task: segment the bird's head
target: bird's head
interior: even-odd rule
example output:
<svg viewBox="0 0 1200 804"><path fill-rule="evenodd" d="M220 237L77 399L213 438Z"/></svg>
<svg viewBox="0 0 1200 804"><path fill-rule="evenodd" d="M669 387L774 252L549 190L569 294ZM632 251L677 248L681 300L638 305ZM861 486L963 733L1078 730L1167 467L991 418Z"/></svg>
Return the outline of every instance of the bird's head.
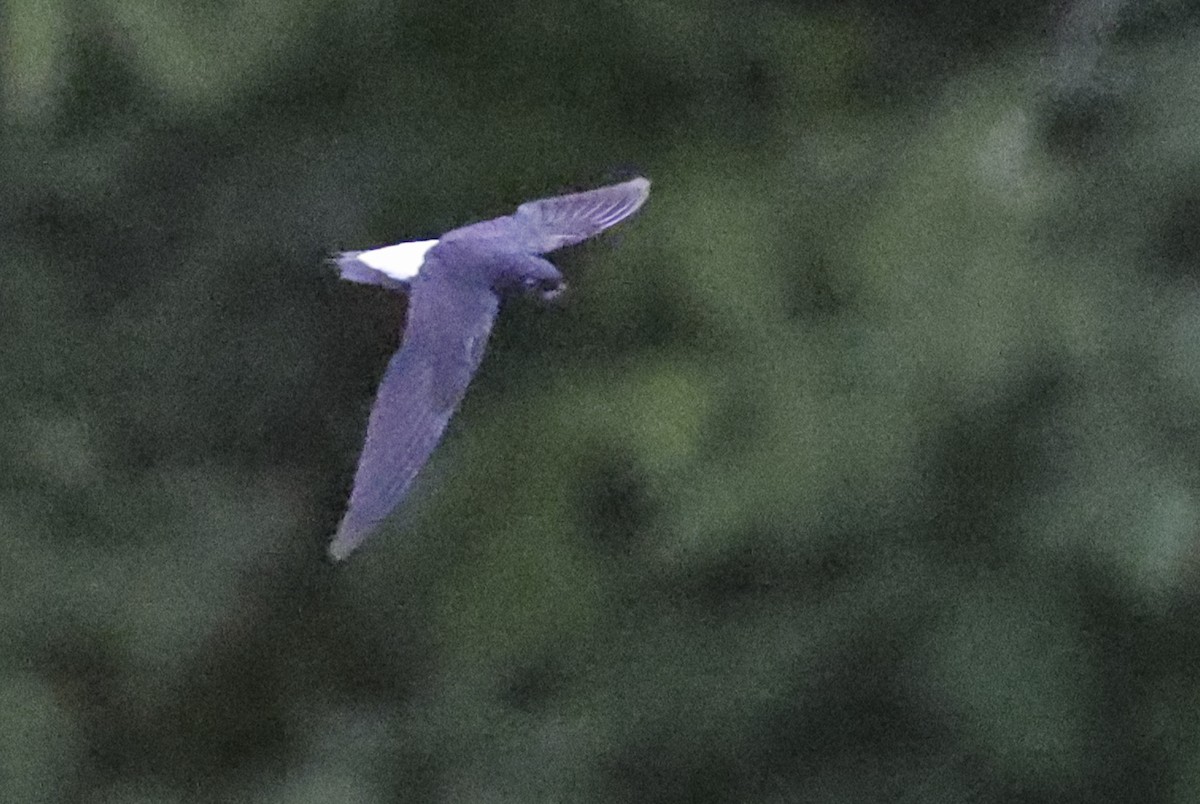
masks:
<svg viewBox="0 0 1200 804"><path fill-rule="evenodd" d="M548 261L534 257L526 257L504 265L493 282L494 290L506 296L535 296L545 301L552 300L566 289L566 284L562 274Z"/></svg>
<svg viewBox="0 0 1200 804"><path fill-rule="evenodd" d="M543 301L551 301L560 295L566 288L566 282L556 270L557 276L544 278L526 277L522 278L522 292L526 295L535 295Z"/></svg>

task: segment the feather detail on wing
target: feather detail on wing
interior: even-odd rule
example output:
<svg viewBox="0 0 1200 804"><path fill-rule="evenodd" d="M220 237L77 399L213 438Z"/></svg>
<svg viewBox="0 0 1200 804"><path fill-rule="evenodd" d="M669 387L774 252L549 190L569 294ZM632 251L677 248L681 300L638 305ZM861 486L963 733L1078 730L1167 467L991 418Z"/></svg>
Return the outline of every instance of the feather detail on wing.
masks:
<svg viewBox="0 0 1200 804"><path fill-rule="evenodd" d="M533 254L541 254L586 240L632 215L648 198L650 181L640 177L626 182L583 192L531 201L520 205L514 214L462 227L446 234L442 239L447 241L471 238L490 239L503 239L519 250Z"/></svg>
<svg viewBox="0 0 1200 804"><path fill-rule="evenodd" d="M404 499L414 479L434 450L479 364L499 305L495 296L488 291L469 291L450 283L419 278L413 282L408 321L402 346L385 371L368 423L366 438L346 513L328 550L334 560L345 559Z"/></svg>

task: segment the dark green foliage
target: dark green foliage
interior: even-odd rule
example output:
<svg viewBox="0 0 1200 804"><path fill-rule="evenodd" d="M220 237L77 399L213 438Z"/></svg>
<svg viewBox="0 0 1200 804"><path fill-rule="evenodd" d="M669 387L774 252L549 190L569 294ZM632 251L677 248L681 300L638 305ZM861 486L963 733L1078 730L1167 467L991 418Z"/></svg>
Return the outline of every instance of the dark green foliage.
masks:
<svg viewBox="0 0 1200 804"><path fill-rule="evenodd" d="M1186 3L533 3L213 2L200 5L14 0L0 9L0 334L0 538L0 801L81 801L1198 802L1200 790L1200 28ZM557 257L571 286L562 306L513 305L501 319L483 368L410 503L344 567L322 558L344 502L375 384L400 335L404 300L339 282L321 264L326 250L426 237L536 197L634 174L655 180L645 212L607 238Z"/></svg>

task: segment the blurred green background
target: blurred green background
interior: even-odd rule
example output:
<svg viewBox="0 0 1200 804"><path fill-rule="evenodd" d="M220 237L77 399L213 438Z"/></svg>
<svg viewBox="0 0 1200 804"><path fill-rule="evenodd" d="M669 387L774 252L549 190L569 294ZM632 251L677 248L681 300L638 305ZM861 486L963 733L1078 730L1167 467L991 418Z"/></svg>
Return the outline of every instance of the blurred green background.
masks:
<svg viewBox="0 0 1200 804"><path fill-rule="evenodd" d="M15 802L1200 802L1200 4L1158 1L749 3L647 1L468 3L9 0L0 7L0 724L0 800ZM404 298L337 281L322 261L329 250L432 236L531 199L634 174L655 180L644 212L603 239L555 257L572 285L562 305L513 304L501 319L479 377L407 506L344 567L322 556L347 496L372 394L402 329Z"/></svg>

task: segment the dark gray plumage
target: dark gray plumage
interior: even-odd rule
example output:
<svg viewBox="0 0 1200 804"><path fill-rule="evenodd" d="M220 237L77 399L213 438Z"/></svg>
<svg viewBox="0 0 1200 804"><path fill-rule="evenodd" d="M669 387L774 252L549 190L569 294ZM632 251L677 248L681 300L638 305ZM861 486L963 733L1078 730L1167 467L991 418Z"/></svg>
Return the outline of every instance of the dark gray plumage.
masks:
<svg viewBox="0 0 1200 804"><path fill-rule="evenodd" d="M469 225L447 232L440 240L404 243L372 250L346 252L338 256L335 263L343 279L409 291L408 316L401 347L388 365L368 422L366 438L346 512L329 548L331 557L343 560L399 505L441 437L480 362L502 298L528 292L551 298L565 286L561 275L553 265L537 255L583 241L633 214L648 197L650 181L639 178L590 191L523 203L514 214Z"/></svg>

